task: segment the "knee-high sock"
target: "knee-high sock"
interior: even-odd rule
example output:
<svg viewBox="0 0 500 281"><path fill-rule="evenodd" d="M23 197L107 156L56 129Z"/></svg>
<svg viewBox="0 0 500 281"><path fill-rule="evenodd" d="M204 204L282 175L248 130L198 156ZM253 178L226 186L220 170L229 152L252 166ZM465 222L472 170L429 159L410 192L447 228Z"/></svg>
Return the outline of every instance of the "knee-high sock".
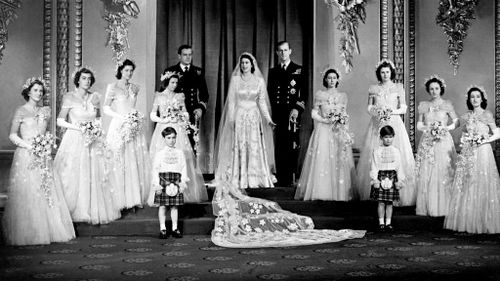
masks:
<svg viewBox="0 0 500 281"><path fill-rule="evenodd" d="M171 214L172 226L172 230L176 230L177 229L178 217L178 208L176 207L171 207Z"/></svg>
<svg viewBox="0 0 500 281"><path fill-rule="evenodd" d="M158 209L158 215L160 226L160 230L166 230L166 226L165 222L166 220L166 216L165 211L166 213L166 207L164 206L160 206Z"/></svg>

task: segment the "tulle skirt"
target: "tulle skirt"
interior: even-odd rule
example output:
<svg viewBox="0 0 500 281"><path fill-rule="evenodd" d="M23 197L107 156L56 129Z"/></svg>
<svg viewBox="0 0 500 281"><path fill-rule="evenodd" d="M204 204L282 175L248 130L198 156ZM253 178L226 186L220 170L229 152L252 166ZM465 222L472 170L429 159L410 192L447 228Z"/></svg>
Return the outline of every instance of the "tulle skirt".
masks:
<svg viewBox="0 0 500 281"><path fill-rule="evenodd" d="M463 231L471 233L500 233L500 179L492 149L490 144L485 144L475 149L468 165L460 155L458 161L452 189L448 213L445 218L444 225L445 228L457 231Z"/></svg>
<svg viewBox="0 0 500 281"><path fill-rule="evenodd" d="M157 152L164 148L166 145L161 133L166 127L173 127L177 132L177 139L175 147L184 151L186 162L187 175L189 179L187 183L187 189L183 192L184 196L184 203L195 203L209 200L203 177L200 168L196 166L196 160L187 134L185 128L182 127L175 123L164 124L162 123L157 123L156 127L152 136L150 147L150 157L152 161ZM152 205L154 197L155 189L151 188L148 198L148 204Z"/></svg>
<svg viewBox="0 0 500 281"><path fill-rule="evenodd" d="M65 134L62 140L54 162L56 178L61 183L63 192L69 209L74 222L85 222L93 224L105 224L117 219L121 216L119 207L115 205L112 192L116 189L110 184L109 177L109 164L105 162L112 157L104 146L104 140L99 140L94 142L88 146L85 146L83 135L78 131L68 129Z"/></svg>
<svg viewBox="0 0 500 281"><path fill-rule="evenodd" d="M337 129L333 130L331 125L317 122L311 137L294 199L313 200L347 201L353 199L353 188L351 183L351 179L355 180L355 171L351 145L346 143L346 132Z"/></svg>
<svg viewBox="0 0 500 281"><path fill-rule="evenodd" d="M428 135L423 135L419 147L417 155L417 161L419 161L417 173L417 190L416 215L445 216L448 212L450 192L453 183L454 169L456 158L456 153L452 137L449 133L438 142L433 142L425 139L431 137ZM434 144L427 148L428 143Z"/></svg>
<svg viewBox="0 0 500 281"><path fill-rule="evenodd" d="M52 180L48 181L50 192L46 195L39 189L42 181L41 172L39 168L32 169L28 167L31 161L29 152L23 148L18 148L15 152L11 169L8 190L8 198L2 220L4 237L8 245L25 245L48 244L52 242L65 242L75 238L75 234L71 217L62 192L60 186L56 185L53 179L53 174L52 163L50 163L48 173L52 176ZM52 203L49 205L49 197Z"/></svg>
<svg viewBox="0 0 500 281"><path fill-rule="evenodd" d="M120 130L123 121L117 118L113 118L108 129L107 142L113 152L112 163L109 178L111 184L114 188L113 197L116 206L121 209L131 208L135 206L141 206L146 203L147 198L149 194L150 182L151 161L145 137L142 131L132 140L120 146L120 141L121 137Z"/></svg>
<svg viewBox="0 0 500 281"><path fill-rule="evenodd" d="M411 206L416 204L415 162L412 149L406 129L399 115L392 115L391 119L382 125L391 125L395 132L395 136L393 142L394 147L398 148L401 156L402 167L404 171L406 179L403 183L403 187L400 191L400 200L397 205L404 206ZM357 180L355 196L360 200L369 200L370 190L371 186L370 183L371 179L370 177L371 161L373 150L381 144L379 133L380 129L378 119L372 116L366 135L364 146L363 146L357 168Z"/></svg>

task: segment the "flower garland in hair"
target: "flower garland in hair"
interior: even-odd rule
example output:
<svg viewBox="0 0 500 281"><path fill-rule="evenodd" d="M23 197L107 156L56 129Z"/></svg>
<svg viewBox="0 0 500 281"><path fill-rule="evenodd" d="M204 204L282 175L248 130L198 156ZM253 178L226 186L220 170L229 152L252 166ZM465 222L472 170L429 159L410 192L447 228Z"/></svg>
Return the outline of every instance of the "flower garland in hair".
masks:
<svg viewBox="0 0 500 281"><path fill-rule="evenodd" d="M450 63L453 67L454 75L458 72L459 64L459 57L463 50L464 46L464 41L468 34L467 31L472 21L475 17L474 10L477 5L479 0L440 0L439 7L439 11L436 17L436 23L443 28L443 30L448 40L448 54Z"/></svg>
<svg viewBox="0 0 500 281"><path fill-rule="evenodd" d="M464 95L467 100L468 98L468 93L471 89L475 88L480 90L483 94L484 99L487 100L488 100L487 92L486 91L484 87L483 86L475 85L470 85L467 89Z"/></svg>
<svg viewBox="0 0 500 281"><path fill-rule="evenodd" d="M341 31L342 35L340 39L340 55L343 59L342 64L345 68L345 72L348 73L352 70L353 66L352 61L354 52L360 55L360 50L358 41L357 30L360 22L365 23L366 15L365 4L366 6L366 0L325 0L325 3L330 7L336 7L339 11L339 15L334 19L338 24L337 29Z"/></svg>
<svg viewBox="0 0 500 281"><path fill-rule="evenodd" d="M113 59L117 62L122 60L129 48L128 35L128 27L130 23L130 18L137 18L140 11L136 1L128 0L112 0L112 7L105 7L105 11L104 18L107 22L106 32L108 33L108 37L106 41L106 46L110 46L113 52Z"/></svg>
<svg viewBox="0 0 500 281"><path fill-rule="evenodd" d="M30 79L29 77L23 85L22 88L24 90L29 88L34 82L39 81L42 83L44 88L46 89L47 87L47 82L45 80L40 77L31 77Z"/></svg>

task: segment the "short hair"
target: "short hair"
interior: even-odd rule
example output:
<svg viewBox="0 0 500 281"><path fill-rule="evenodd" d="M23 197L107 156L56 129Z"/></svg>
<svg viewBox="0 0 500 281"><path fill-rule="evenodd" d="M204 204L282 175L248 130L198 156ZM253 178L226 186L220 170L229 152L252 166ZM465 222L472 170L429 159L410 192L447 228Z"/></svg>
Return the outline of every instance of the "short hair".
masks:
<svg viewBox="0 0 500 281"><path fill-rule="evenodd" d="M192 46L187 44L184 44L180 46L179 47L177 52L179 56L180 54L181 56L182 50L187 49L192 49Z"/></svg>
<svg viewBox="0 0 500 281"><path fill-rule="evenodd" d="M395 132L392 126L386 125L381 128L379 132L380 134L380 138L382 138L386 136L390 136L394 137L395 136Z"/></svg>
<svg viewBox="0 0 500 281"><path fill-rule="evenodd" d="M378 81L381 82L382 82L382 78L380 72L382 68L389 67L391 72L390 80L394 80L396 75L396 71L392 64L387 61L383 61L376 69L376 76Z"/></svg>
<svg viewBox="0 0 500 281"><path fill-rule="evenodd" d="M135 63L128 59L126 59L118 66L116 75L114 76L118 79L120 79L122 78L122 74L121 72L125 67L126 66L132 66L132 70L135 70L136 66Z"/></svg>
<svg viewBox="0 0 500 281"><path fill-rule="evenodd" d="M466 103L467 107L469 110L473 110L474 108L471 102L470 103L471 93L474 91L479 91L482 99L480 106L482 109L486 109L487 105L487 100L483 91L483 90L478 87L472 87L468 90L467 95L467 99Z"/></svg>
<svg viewBox="0 0 500 281"><path fill-rule="evenodd" d="M22 93L23 98L27 101L29 100L29 94L33 86L37 84L42 86L42 92L44 97L46 93L46 89L43 82L38 79L33 80L31 83L27 88L23 89L21 95Z"/></svg>
<svg viewBox="0 0 500 281"><path fill-rule="evenodd" d="M281 40L283 41L278 41L280 42L276 43L275 50L277 51L279 47L285 44L287 44L289 48L291 48L289 42L285 40Z"/></svg>
<svg viewBox="0 0 500 281"><path fill-rule="evenodd" d="M172 78L176 78L179 82L180 76L177 74L172 74L172 75L165 79L166 80L161 81L160 88L160 92L165 90L168 86L170 81Z"/></svg>
<svg viewBox="0 0 500 281"><path fill-rule="evenodd" d="M241 63L242 59L246 58L247 59L249 60L252 66L251 69L251 73L254 73L255 71L255 66L253 60L251 56L247 54L242 54L240 57L240 72L241 70Z"/></svg>
<svg viewBox="0 0 500 281"><path fill-rule="evenodd" d="M435 77L432 78L426 81L425 86L427 93L430 93L430 87L431 83L438 83L440 87L440 95L442 96L445 92L445 87L442 80L439 79Z"/></svg>
<svg viewBox="0 0 500 281"><path fill-rule="evenodd" d="M91 83L90 86L92 86L95 82L95 78L94 73L89 69L84 67L80 69L75 73L73 81L75 86L78 87L79 87L79 80L80 78L83 73L92 75L91 76L90 79Z"/></svg>
<svg viewBox="0 0 500 281"><path fill-rule="evenodd" d="M166 127L161 133L162 137L165 138L167 136L172 134L177 135L177 131L172 127Z"/></svg>
<svg viewBox="0 0 500 281"><path fill-rule="evenodd" d="M328 69L325 73L323 77L323 85L326 89L328 86L327 78L330 73L335 73L338 80L341 77L336 69ZM337 88L339 84L339 82L337 79L337 82L335 86Z"/></svg>

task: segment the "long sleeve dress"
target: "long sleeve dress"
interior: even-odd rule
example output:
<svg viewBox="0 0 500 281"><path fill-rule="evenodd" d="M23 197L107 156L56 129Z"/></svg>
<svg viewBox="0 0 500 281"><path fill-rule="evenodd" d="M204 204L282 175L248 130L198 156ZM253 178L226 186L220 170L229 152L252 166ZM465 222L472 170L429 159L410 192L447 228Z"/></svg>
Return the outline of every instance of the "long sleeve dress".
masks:
<svg viewBox="0 0 500 281"><path fill-rule="evenodd" d="M465 140L473 135L482 136L486 139L490 138L492 129L498 130L495 125L493 114L489 111L485 111L480 114L476 114L472 112L467 113L461 117L465 125L462 137L462 149L458 157L454 179L451 191L451 197L448 212L445 217L444 228L459 231L463 231L471 233L500 233L500 178L491 144L487 143L478 146L466 141Z"/></svg>
<svg viewBox="0 0 500 281"><path fill-rule="evenodd" d="M374 149L380 145L379 129L385 125L389 125L394 129L395 133L393 144L400 152L402 166L406 176L404 187L400 192L400 205L405 206L416 205L415 170L415 162L412 149L406 129L400 115L405 113L407 108L405 101L405 95L403 85L398 83L393 83L386 87L379 85L372 85L368 90L370 97L374 99L375 104L369 106L369 111L372 116L368 128L364 145L362 148L360 157L357 168L357 178L356 191L357 197L361 200L368 200L370 192L370 169L371 157ZM378 116L375 112L375 108L388 108L392 110L392 114L389 120L379 120Z"/></svg>
<svg viewBox="0 0 500 281"><path fill-rule="evenodd" d="M314 106L311 117L315 120L313 133L310 139L308 149L295 195L295 199L309 200L320 200L347 201L353 199L353 189L351 179L355 179L355 175L354 162L352 152L352 137L349 132L348 123L344 125L340 124L333 124L328 121L328 115L333 112L343 112L346 116L347 94L338 92L330 93L323 91L318 91L314 97Z"/></svg>
<svg viewBox="0 0 500 281"><path fill-rule="evenodd" d="M19 146L15 150L7 189L8 193L8 198L2 220L3 232L5 240L8 245L24 245L47 244L54 242L65 242L75 238L73 223L60 186L54 183L52 160L47 162L44 167L32 165L33 156L27 148ZM46 132L47 124L50 119L50 108L46 107L41 108L36 114L27 111L24 107L20 107L15 114L12 127L17 131L11 133L18 134L22 140L29 142L38 135Z"/></svg>
<svg viewBox="0 0 500 281"><path fill-rule="evenodd" d="M177 133L177 139L175 147L182 150L185 154L187 170L187 176L190 180L187 188L184 194L184 198L185 202L194 203L208 200L208 196L203 177L200 169L196 164L195 156L191 146L186 128L186 122L190 119L186 110L184 93L175 93L166 91L156 93L154 98L152 111L151 113L152 121L157 122L155 129L152 136L150 147L150 155L151 159L155 158L157 152L167 147L161 132L167 127L171 127L175 129ZM152 181L152 185L156 184Z"/></svg>
<svg viewBox="0 0 500 281"><path fill-rule="evenodd" d="M417 194L416 215L445 216L448 209L450 191L453 181L456 157L456 153L453 139L448 130L437 140L431 133L430 129L433 123L437 122L446 127L450 118L455 120L456 116L453 106L450 101L443 100L441 104L434 106L429 102L425 101L420 103L418 107L419 114L423 114L423 122L426 129L421 138L416 158L417 174Z"/></svg>
<svg viewBox="0 0 500 281"><path fill-rule="evenodd" d="M127 130L123 126L127 114L134 112L139 88L134 84L130 83L126 89L119 88L116 83L108 85L105 101L105 107L108 107L113 117L109 126L106 138L107 143L113 154L112 163L112 168L110 172L110 180L115 189L113 195L116 205L121 209L131 208L135 206L142 206L146 201L149 194L151 161L149 157L149 153L143 128L141 127L133 138L125 141L123 137L124 130Z"/></svg>

